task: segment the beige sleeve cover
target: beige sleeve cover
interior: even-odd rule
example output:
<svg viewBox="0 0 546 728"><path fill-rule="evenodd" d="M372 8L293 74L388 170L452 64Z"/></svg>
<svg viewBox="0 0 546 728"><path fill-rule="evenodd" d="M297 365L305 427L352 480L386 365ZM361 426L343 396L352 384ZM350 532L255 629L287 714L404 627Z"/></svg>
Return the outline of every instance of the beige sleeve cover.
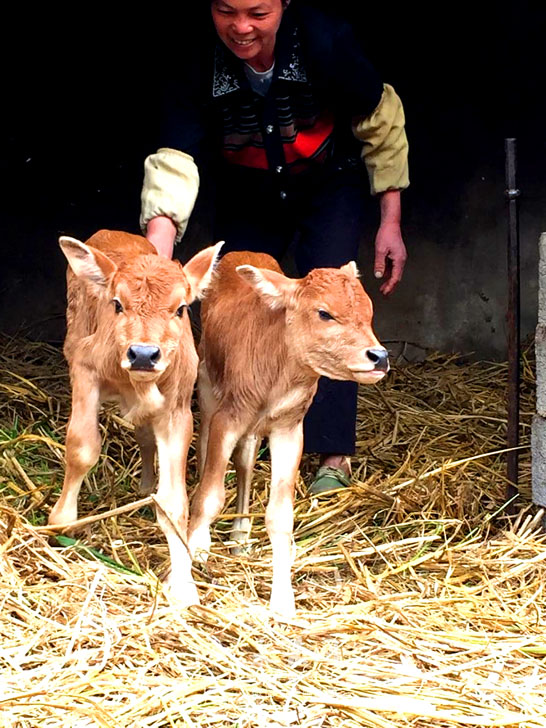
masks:
<svg viewBox="0 0 546 728"><path fill-rule="evenodd" d="M375 195L390 189L405 189L409 184L408 159L408 144L404 126L405 122L404 111L401 101L391 85L385 84L381 99L375 110L368 117L354 117L352 125L353 134L358 139L363 142L362 157L367 169L370 182L371 193Z"/></svg>
<svg viewBox="0 0 546 728"><path fill-rule="evenodd" d="M147 157L144 164L144 179L141 197L140 227L145 235L147 223L153 218L159 216L167 216L172 220L177 229L175 242L179 242L184 233L196 199L199 187L199 175L197 167L192 157L184 152L169 148L160 148L156 153Z"/></svg>

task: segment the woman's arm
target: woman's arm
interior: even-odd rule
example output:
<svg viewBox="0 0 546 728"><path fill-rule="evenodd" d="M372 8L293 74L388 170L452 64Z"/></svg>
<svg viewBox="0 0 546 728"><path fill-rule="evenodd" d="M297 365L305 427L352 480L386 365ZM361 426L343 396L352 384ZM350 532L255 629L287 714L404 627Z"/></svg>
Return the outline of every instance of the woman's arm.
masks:
<svg viewBox="0 0 546 728"><path fill-rule="evenodd" d="M408 161L408 146L405 130L405 123L403 107L399 98L391 86L385 85L380 102L372 114L366 117L356 117L353 121L353 133L363 143L362 154L369 176L371 192L380 199L381 222L375 239L375 257L374 272L376 277L384 279L380 289L383 294L390 295L401 279L407 256L400 228L401 214L400 190L409 186Z"/></svg>
<svg viewBox="0 0 546 728"><path fill-rule="evenodd" d="M143 232L157 249L160 254L171 258L174 244L182 238L195 203L199 187L199 173L192 156L175 149L162 148L145 159L145 172L141 198L140 226Z"/></svg>
<svg viewBox="0 0 546 728"><path fill-rule="evenodd" d="M380 202L381 221L375 240L375 251L374 272L375 278L385 278L379 290L385 295L390 295L401 279L407 257L406 249L402 237L400 225L401 217L401 211L400 190L389 190L379 194Z"/></svg>
<svg viewBox="0 0 546 728"><path fill-rule="evenodd" d="M146 226L146 238L154 245L159 255L172 259L177 230L175 225L169 217L165 216L158 216L149 220Z"/></svg>

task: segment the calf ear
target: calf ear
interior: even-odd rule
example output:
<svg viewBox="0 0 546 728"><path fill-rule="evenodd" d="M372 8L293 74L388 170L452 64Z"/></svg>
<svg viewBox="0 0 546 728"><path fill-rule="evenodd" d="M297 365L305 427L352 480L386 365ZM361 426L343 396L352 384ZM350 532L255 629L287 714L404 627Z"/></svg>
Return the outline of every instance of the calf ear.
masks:
<svg viewBox="0 0 546 728"><path fill-rule="evenodd" d="M116 264L107 256L97 249L87 245L73 238L66 236L61 236L59 240L59 244L72 270L76 276L102 287L106 286L108 281L111 276L117 269Z"/></svg>
<svg viewBox="0 0 546 728"><path fill-rule="evenodd" d="M241 265L236 267L237 274L246 281L264 300L272 309L283 308L287 306L298 285L297 279L291 279L280 273L267 269L259 268L249 265Z"/></svg>
<svg viewBox="0 0 546 728"><path fill-rule="evenodd" d="M356 278L360 278L360 273L357 266L355 261L351 260L340 268L341 271Z"/></svg>
<svg viewBox="0 0 546 728"><path fill-rule="evenodd" d="M193 300L202 298L212 278L215 267L218 261L221 248L224 244L224 240L214 245L209 247L198 253L190 259L183 268L187 279L191 288L191 300L187 302L189 303Z"/></svg>

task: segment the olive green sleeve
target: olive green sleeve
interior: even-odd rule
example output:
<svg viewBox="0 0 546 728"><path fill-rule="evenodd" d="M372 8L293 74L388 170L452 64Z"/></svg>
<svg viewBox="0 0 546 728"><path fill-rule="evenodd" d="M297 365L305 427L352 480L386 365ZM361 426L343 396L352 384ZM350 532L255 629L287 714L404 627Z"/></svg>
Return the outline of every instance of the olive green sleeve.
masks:
<svg viewBox="0 0 546 728"><path fill-rule="evenodd" d="M367 169L370 182L371 193L375 195L390 189L405 189L409 184L408 159L408 144L404 126L405 122L404 111L401 101L391 85L385 84L381 99L375 110L368 117L354 117L352 125L353 133L357 139L363 142L362 157Z"/></svg>
<svg viewBox="0 0 546 728"><path fill-rule="evenodd" d="M145 234L147 223L153 218L159 216L166 216L170 218L177 228L176 243L182 238L195 203L199 187L199 175L197 167L192 157L184 152L169 148L161 148L154 154L147 157L144 164L144 180L141 196L141 204L140 227Z"/></svg>

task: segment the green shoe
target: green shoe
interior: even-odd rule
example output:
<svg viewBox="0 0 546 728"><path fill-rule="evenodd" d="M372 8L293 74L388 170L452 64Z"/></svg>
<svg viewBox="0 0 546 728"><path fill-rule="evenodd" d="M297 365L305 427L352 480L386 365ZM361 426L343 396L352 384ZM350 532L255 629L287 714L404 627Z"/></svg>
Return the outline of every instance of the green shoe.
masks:
<svg viewBox="0 0 546 728"><path fill-rule="evenodd" d="M309 491L310 495L315 496L333 492L340 490L350 485L350 480L346 473L341 468L330 466L321 466L317 472L314 480L309 487Z"/></svg>

